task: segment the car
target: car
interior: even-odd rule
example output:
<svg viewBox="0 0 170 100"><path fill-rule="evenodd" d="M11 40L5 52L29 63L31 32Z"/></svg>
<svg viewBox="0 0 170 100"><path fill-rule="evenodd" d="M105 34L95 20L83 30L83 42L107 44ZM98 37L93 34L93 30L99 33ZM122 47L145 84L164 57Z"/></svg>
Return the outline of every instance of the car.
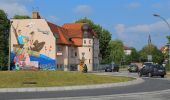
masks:
<svg viewBox="0 0 170 100"><path fill-rule="evenodd" d="M146 75L150 77L155 76L161 76L163 79L166 74L166 71L164 67L162 65L156 64L150 64L152 65L148 65L142 66L144 67L140 69L138 73L140 78L141 76Z"/></svg>
<svg viewBox="0 0 170 100"><path fill-rule="evenodd" d="M144 61L143 66L149 66L153 64L153 62L145 62Z"/></svg>
<svg viewBox="0 0 170 100"><path fill-rule="evenodd" d="M128 67L128 71L131 72L138 72L138 70L139 70L137 65L135 64L130 64Z"/></svg>
<svg viewBox="0 0 170 100"><path fill-rule="evenodd" d="M114 71L119 72L119 65L117 64L111 64L105 68L105 72L116 72Z"/></svg>

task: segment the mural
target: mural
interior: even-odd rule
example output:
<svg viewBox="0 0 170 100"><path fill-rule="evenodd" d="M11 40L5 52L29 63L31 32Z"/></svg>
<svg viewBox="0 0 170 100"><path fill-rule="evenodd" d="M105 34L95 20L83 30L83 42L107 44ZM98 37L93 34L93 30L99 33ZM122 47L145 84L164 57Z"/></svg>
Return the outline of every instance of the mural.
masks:
<svg viewBox="0 0 170 100"><path fill-rule="evenodd" d="M52 49L52 48L51 44L49 47L45 46L45 41L34 40L34 31L32 31L29 33L23 33L21 29L18 29L18 23L16 27L15 28L12 24L11 26L14 34L17 41L17 44L13 44L13 51L11 51L11 60L12 65L11 69L14 70L40 70L56 70L56 63L55 59L50 58L49 55ZM34 23L31 22L26 26L25 27L30 29L31 28L33 27ZM41 54L40 51L44 49L42 48L45 48L45 54ZM39 32L39 29L38 30Z"/></svg>

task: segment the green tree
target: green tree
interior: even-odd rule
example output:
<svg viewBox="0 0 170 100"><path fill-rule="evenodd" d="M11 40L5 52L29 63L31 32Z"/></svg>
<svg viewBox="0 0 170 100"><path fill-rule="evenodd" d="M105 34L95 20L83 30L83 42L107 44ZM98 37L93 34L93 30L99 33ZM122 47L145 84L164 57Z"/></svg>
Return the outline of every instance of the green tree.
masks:
<svg viewBox="0 0 170 100"><path fill-rule="evenodd" d="M113 40L109 43L109 47L111 51L110 54L109 59L111 63L112 61L118 64L120 64L122 60L123 56L124 58L124 53L123 42L120 40Z"/></svg>
<svg viewBox="0 0 170 100"><path fill-rule="evenodd" d="M99 25L95 24L92 20L86 18L86 17L81 19L80 19L75 22L76 23L85 23L89 24L92 28L97 34L99 39L99 44L100 54L102 55L102 59L101 63L108 63L108 58L110 54L109 45L109 43L111 39L111 35L109 31L103 28Z"/></svg>
<svg viewBox="0 0 170 100"><path fill-rule="evenodd" d="M9 32L9 28L10 24L9 26L9 21L6 14L3 10L0 10L0 67L1 71L3 68L3 70L9 68L7 67L8 65L8 49L9 51L8 46L8 42Z"/></svg>
<svg viewBox="0 0 170 100"><path fill-rule="evenodd" d="M31 19L30 16L24 15L16 15L12 18L17 19Z"/></svg>
<svg viewBox="0 0 170 100"><path fill-rule="evenodd" d="M128 64L132 62L139 62L139 55L138 51L134 48L131 48L131 54L130 55L126 55L125 58L126 64Z"/></svg>
<svg viewBox="0 0 170 100"><path fill-rule="evenodd" d="M147 55L152 55L152 61L156 63L161 63L163 59L163 55L161 51L155 46L152 44L144 46L140 52L139 52L141 60L143 61L147 61Z"/></svg>
<svg viewBox="0 0 170 100"><path fill-rule="evenodd" d="M170 36L165 37L168 39L168 43L170 43Z"/></svg>

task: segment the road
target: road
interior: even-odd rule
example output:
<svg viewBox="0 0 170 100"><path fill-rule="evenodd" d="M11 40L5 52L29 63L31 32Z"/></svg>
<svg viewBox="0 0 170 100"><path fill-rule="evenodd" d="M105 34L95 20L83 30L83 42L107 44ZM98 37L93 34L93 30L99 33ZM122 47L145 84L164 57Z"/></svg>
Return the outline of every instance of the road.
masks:
<svg viewBox="0 0 170 100"><path fill-rule="evenodd" d="M121 98L117 100L128 100L128 98L130 98L129 100L133 100L132 97L134 98L140 98L140 95L146 98L147 97L151 99L148 100L152 100L151 96L152 97L154 97L155 96L154 91L158 91L158 92L161 97L161 93L165 94L164 95L168 94L166 95L168 96L163 96L169 98L170 91L159 92L160 91L170 89L170 80L169 80L165 78L153 77L155 78L146 78L144 77L145 82L144 82L140 84L133 85L120 87L107 88L95 89L74 90L65 91L41 92L35 92L17 93L0 93L0 100L7 100L11 99L16 100L21 99L21 100L25 99L40 100L43 98L43 100L47 100L47 98L50 100L49 98L54 98L51 100L62 99L66 99L71 100L71 98L73 98L72 100L77 98L77 100L85 98L84 99L84 100L88 98L88 99L91 98L92 100L96 100L100 99L97 97L101 97L100 100L103 97L103 99L110 100L108 97L108 94L111 99L112 100L116 100L116 96L117 98ZM137 74L135 73L122 72L120 73L99 73L102 74L118 75L133 76L137 76ZM147 95L148 93L145 92L151 92L154 94L150 95ZM169 100L167 99L153 99L156 100ZM143 96L144 94L144 92L147 96ZM143 99L138 99L141 100L145 100ZM114 96L114 98L111 97ZM127 98L124 97L128 96L127 97ZM130 95L125 95L128 94ZM137 99L133 99L135 100ZM102 97L101 96L102 94ZM124 98L126 99L123 99Z"/></svg>

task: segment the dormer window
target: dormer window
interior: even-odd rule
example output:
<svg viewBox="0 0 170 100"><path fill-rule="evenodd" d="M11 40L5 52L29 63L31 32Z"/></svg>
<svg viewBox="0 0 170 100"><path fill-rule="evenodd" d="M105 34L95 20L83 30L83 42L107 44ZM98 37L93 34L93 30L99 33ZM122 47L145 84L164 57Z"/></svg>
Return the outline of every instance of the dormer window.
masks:
<svg viewBox="0 0 170 100"><path fill-rule="evenodd" d="M86 40L84 40L84 44L86 44Z"/></svg>
<svg viewBox="0 0 170 100"><path fill-rule="evenodd" d="M84 36L82 37L87 38L88 38L88 32L86 31L84 31Z"/></svg>
<svg viewBox="0 0 170 100"><path fill-rule="evenodd" d="M83 35L84 38L89 38L90 36L89 37L89 32L92 30L90 26L88 24L84 24L82 27Z"/></svg>

